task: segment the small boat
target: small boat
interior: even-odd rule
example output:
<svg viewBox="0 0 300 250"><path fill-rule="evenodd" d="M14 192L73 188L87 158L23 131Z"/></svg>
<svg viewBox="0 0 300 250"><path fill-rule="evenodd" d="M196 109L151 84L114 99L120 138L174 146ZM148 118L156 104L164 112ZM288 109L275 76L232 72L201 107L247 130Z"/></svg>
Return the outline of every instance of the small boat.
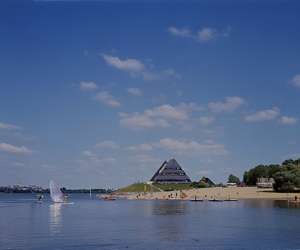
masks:
<svg viewBox="0 0 300 250"><path fill-rule="evenodd" d="M223 201L238 201L238 199L226 199Z"/></svg>
<svg viewBox="0 0 300 250"><path fill-rule="evenodd" d="M189 201L193 202L203 202L205 200L201 199L193 199Z"/></svg>
<svg viewBox="0 0 300 250"><path fill-rule="evenodd" d="M201 199L197 199L196 195L193 200L192 198L190 201L193 202L203 202L205 200Z"/></svg>
<svg viewBox="0 0 300 250"><path fill-rule="evenodd" d="M217 199L213 198L215 199L211 199L208 201L213 202L221 202L225 201L221 199Z"/></svg>

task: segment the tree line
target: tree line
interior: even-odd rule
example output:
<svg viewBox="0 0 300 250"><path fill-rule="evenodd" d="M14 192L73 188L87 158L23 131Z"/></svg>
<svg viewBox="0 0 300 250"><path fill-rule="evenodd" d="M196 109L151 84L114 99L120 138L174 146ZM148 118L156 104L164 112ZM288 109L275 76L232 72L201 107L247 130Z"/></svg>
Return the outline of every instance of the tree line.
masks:
<svg viewBox="0 0 300 250"><path fill-rule="evenodd" d="M275 191L284 192L289 192L300 191L300 158L296 160L289 159L285 161L281 164L259 165L245 172L243 178L243 182L249 186L256 185L258 178L273 178L275 183L274 183L273 187Z"/></svg>

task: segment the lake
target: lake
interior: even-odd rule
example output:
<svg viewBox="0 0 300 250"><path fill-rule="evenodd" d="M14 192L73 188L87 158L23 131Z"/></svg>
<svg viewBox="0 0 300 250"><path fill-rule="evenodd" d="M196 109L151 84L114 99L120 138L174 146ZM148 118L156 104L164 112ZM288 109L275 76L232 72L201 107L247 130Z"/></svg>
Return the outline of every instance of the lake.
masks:
<svg viewBox="0 0 300 250"><path fill-rule="evenodd" d="M103 201L92 199L88 195L76 194L70 196L70 204L52 204L47 195L42 203L37 203L34 195L28 194L0 194L0 249L55 249L59 250L88 249L214 249L300 249L300 208L289 207L286 202L253 200L233 202L201 202L179 201L131 201L127 200L109 201Z"/></svg>

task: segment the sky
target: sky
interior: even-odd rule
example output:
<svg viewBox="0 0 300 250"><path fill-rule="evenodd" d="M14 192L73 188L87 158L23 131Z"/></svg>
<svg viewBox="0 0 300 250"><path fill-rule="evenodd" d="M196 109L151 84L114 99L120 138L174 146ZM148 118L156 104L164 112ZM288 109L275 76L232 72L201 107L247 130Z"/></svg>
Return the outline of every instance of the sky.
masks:
<svg viewBox="0 0 300 250"><path fill-rule="evenodd" d="M244 171L259 164L281 163L284 159L300 157L299 113L300 101L300 5L299 1L129 1L0 1L0 185L31 184L46 186L51 178L65 187L80 187L115 188L139 181L148 181L164 160L175 158L193 181L197 181L204 175L217 182L226 182L229 173L242 177Z"/></svg>

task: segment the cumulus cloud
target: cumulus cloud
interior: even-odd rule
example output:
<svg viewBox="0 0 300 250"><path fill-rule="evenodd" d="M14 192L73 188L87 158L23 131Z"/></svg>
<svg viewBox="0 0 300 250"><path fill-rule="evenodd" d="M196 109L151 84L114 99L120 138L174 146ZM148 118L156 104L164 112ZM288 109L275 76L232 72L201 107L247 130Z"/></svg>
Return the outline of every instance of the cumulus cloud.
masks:
<svg viewBox="0 0 300 250"><path fill-rule="evenodd" d="M228 97L224 99L226 100L224 101L216 102L212 102L208 103L208 107L211 111L216 113L225 112L231 112L237 109L245 103L244 99L240 97Z"/></svg>
<svg viewBox="0 0 300 250"><path fill-rule="evenodd" d="M209 27L204 27L195 32L192 31L188 28L178 28L174 26L168 27L168 31L171 35L184 38L190 38L196 41L201 42L208 42L217 38L218 37L227 37L230 35L231 31L231 27L229 26L222 30L219 30L215 28Z"/></svg>
<svg viewBox="0 0 300 250"><path fill-rule="evenodd" d="M115 99L108 91L102 91L98 93L95 98L97 100L108 106L113 107L119 107L121 106L120 102Z"/></svg>
<svg viewBox="0 0 300 250"><path fill-rule="evenodd" d="M158 128L162 128L169 127L170 125L165 119L154 117L150 117L147 115L143 113L142 114L137 112L133 113L129 113L131 114L125 113L120 113L120 124L128 128L135 129L143 129Z"/></svg>
<svg viewBox="0 0 300 250"><path fill-rule="evenodd" d="M153 145L152 145L148 143L144 143L142 144L131 146L128 147L128 150L135 151L149 151L153 150Z"/></svg>
<svg viewBox="0 0 300 250"><path fill-rule="evenodd" d="M263 110L261 110L249 115L245 116L245 121L248 122L260 122L273 120L277 118L280 114L280 112L279 108L275 107L272 107L274 108Z"/></svg>
<svg viewBox="0 0 300 250"><path fill-rule="evenodd" d="M158 141L150 143L146 143L133 146L130 146L128 149L133 151L148 152L155 150L160 150L158 151L165 150L170 153L181 154L192 154L215 155L227 155L228 151L226 150L224 145L216 143L212 140L208 140L200 142L193 140L181 139L167 138L163 138Z"/></svg>
<svg viewBox="0 0 300 250"><path fill-rule="evenodd" d="M212 28L207 27L205 28L204 28L198 31L198 33L197 33L199 41L205 42L209 41L213 39L217 36L217 32L216 30Z"/></svg>
<svg viewBox="0 0 300 250"><path fill-rule="evenodd" d="M96 155L94 153L89 150L86 150L82 152L83 155L87 157L93 157Z"/></svg>
<svg viewBox="0 0 300 250"><path fill-rule="evenodd" d="M199 120L200 124L204 126L210 125L210 124L214 123L215 119L214 117L210 116L202 116L204 117L200 117Z"/></svg>
<svg viewBox="0 0 300 250"><path fill-rule="evenodd" d="M81 153L90 161L94 163L102 165L107 164L112 164L116 162L116 159L113 157L101 157L89 150L86 150Z"/></svg>
<svg viewBox="0 0 300 250"><path fill-rule="evenodd" d="M159 106L152 109L149 109L145 111L145 115L146 114L151 117L160 117L168 119L181 120L185 120L188 118L188 114L184 108L173 106L169 104L165 104L160 106Z"/></svg>
<svg viewBox="0 0 300 250"><path fill-rule="evenodd" d="M138 76L143 78L145 80L154 80L161 79L167 77L171 77L178 78L181 76L172 69L167 69L159 72L155 72L152 68L145 65L144 63L137 59L132 58L122 59L116 56L109 55L107 54L103 54L102 56L107 65L111 66L117 69L128 73L132 76L134 77Z"/></svg>
<svg viewBox="0 0 300 250"><path fill-rule="evenodd" d="M300 88L300 74L296 75L292 78L292 80L291 81L293 85Z"/></svg>
<svg viewBox="0 0 300 250"><path fill-rule="evenodd" d="M127 91L128 93L134 96L142 96L143 94L143 93L140 89L136 88L128 88Z"/></svg>
<svg viewBox="0 0 300 250"><path fill-rule="evenodd" d="M126 127L135 129L144 128L144 129L157 127L162 128L169 127L171 121L185 121L189 119L189 113L195 110L200 110L201 108L197 104L193 103L182 103L176 106L173 106L169 104L166 104L146 110L142 113L134 112L136 113L120 113L120 124Z"/></svg>
<svg viewBox="0 0 300 250"><path fill-rule="evenodd" d="M98 87L96 83L92 81L81 81L80 84L80 89L83 91L93 91L97 89Z"/></svg>
<svg viewBox="0 0 300 250"><path fill-rule="evenodd" d="M6 143L0 143L0 151L1 151L13 154L31 154L32 152L33 151L24 146L16 146Z"/></svg>
<svg viewBox="0 0 300 250"><path fill-rule="evenodd" d="M297 123L298 121L298 119L294 117L285 116L281 116L279 120L281 124L288 125L293 125Z"/></svg>
<svg viewBox="0 0 300 250"><path fill-rule="evenodd" d="M183 154L188 153L192 153L207 154L207 153L215 155L225 155L229 152L225 149L224 145L215 143L212 141L201 143L198 142L193 140L181 140L170 138L164 138L154 145L159 148L164 149L173 152L181 153Z"/></svg>
<svg viewBox="0 0 300 250"><path fill-rule="evenodd" d="M170 68L169 69L163 70L162 73L163 76L172 77L177 79L181 79L182 76L175 71L174 69Z"/></svg>
<svg viewBox="0 0 300 250"><path fill-rule="evenodd" d="M137 59L129 58L123 60L118 57L105 54L103 54L103 58L107 64L120 70L126 71L129 72L141 72L145 70L145 65Z"/></svg>
<svg viewBox="0 0 300 250"><path fill-rule="evenodd" d="M103 141L96 144L97 149L98 148L105 149L116 149L120 147L116 142L108 140L104 141Z"/></svg>
<svg viewBox="0 0 300 250"><path fill-rule="evenodd" d="M177 28L173 26L172 26L168 28L168 32L173 35L175 36L184 37L190 37L191 35L191 30L187 28Z"/></svg>
<svg viewBox="0 0 300 250"><path fill-rule="evenodd" d="M0 129L7 130L21 130L22 128L16 125L6 123L0 122Z"/></svg>
<svg viewBox="0 0 300 250"><path fill-rule="evenodd" d="M155 164L155 165L159 162L160 162L162 161L157 158L153 156L145 154L139 154L134 156L133 155L132 159L140 164L150 164L148 163Z"/></svg>

